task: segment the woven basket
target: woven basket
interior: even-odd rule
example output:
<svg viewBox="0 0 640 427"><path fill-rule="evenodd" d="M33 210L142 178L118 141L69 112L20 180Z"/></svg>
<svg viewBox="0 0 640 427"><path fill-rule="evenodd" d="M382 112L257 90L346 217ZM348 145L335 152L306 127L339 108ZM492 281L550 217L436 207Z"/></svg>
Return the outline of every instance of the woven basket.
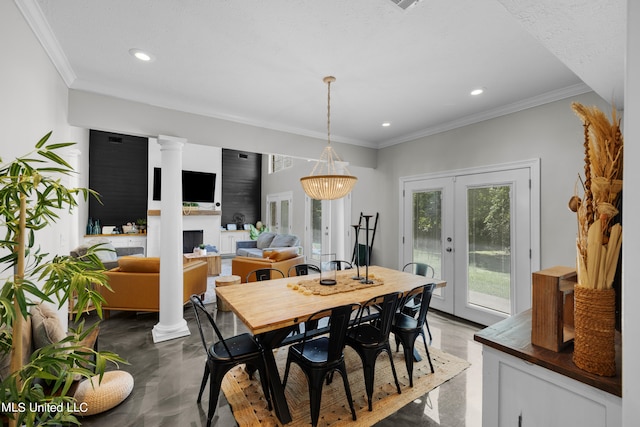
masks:
<svg viewBox="0 0 640 427"><path fill-rule="evenodd" d="M583 287L577 284L574 292L575 302L575 310L574 315L575 333L573 361L579 368L588 372L603 376L616 376L615 351L615 289L600 290Z"/></svg>

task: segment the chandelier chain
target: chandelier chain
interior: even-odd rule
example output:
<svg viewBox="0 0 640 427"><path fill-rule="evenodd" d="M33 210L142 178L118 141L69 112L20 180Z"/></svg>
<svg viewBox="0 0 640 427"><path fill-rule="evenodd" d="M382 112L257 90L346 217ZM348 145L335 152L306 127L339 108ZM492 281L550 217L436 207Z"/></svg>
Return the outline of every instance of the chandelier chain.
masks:
<svg viewBox="0 0 640 427"><path fill-rule="evenodd" d="M328 80L327 83L328 87L327 96L327 130L328 144L330 145L331 141L330 132L330 104L331 80Z"/></svg>

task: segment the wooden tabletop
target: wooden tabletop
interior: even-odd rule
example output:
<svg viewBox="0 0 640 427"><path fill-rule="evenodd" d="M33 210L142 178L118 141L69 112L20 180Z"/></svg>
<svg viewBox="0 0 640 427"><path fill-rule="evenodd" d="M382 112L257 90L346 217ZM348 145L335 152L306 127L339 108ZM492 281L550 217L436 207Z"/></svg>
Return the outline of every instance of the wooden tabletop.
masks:
<svg viewBox="0 0 640 427"><path fill-rule="evenodd" d="M446 282L439 279L428 278L392 269L376 266L369 266L369 274L383 281L382 285L369 287L349 292L341 292L326 296L316 295L306 295L286 285L299 282L302 277L294 277L257 282L252 282L234 286L221 287L216 289L217 297L222 299L243 322L254 335L295 325L306 320L309 315L320 310L355 302L363 303L376 296L398 291L405 293L418 286L435 282L439 288L446 286ZM356 269L337 271L337 275L354 276ZM306 280L320 276L313 274L302 278ZM360 274L364 277L364 269L360 268Z"/></svg>

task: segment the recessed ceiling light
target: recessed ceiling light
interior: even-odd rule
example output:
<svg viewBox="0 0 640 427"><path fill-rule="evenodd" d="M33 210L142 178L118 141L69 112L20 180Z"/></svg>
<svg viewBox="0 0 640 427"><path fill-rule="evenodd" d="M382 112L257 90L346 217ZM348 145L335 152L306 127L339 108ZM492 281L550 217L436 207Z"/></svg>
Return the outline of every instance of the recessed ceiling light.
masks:
<svg viewBox="0 0 640 427"><path fill-rule="evenodd" d="M129 52L131 55L140 60L145 62L149 62L153 60L154 58L152 55L146 52L139 49L130 49Z"/></svg>
<svg viewBox="0 0 640 427"><path fill-rule="evenodd" d="M382 127L390 127L391 125L391 123L389 122L383 122L382 125Z"/></svg>
<svg viewBox="0 0 640 427"><path fill-rule="evenodd" d="M476 96L480 95L484 92L484 88L478 88L473 90L469 93L473 96Z"/></svg>

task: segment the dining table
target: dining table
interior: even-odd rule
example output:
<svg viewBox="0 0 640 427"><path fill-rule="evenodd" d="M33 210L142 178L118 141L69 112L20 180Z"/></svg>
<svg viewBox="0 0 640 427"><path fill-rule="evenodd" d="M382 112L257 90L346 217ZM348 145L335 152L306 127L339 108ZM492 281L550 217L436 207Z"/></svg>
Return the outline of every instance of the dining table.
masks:
<svg viewBox="0 0 640 427"><path fill-rule="evenodd" d="M385 267L371 265L368 269L368 278L375 284L359 286L356 290L344 285L344 291L340 288L345 281L354 280L356 269L336 271L338 282L328 295L305 292L303 287L298 286L301 281L320 280L320 274L313 274L306 276L297 276L216 288L217 297L242 321L263 347L272 402L277 418L284 424L291 422L291 417L273 352L298 325L305 322L310 315L319 311L351 303L364 303L372 298L392 292L401 292L405 294L417 287L430 283L436 283L437 288L446 286L446 282L440 279L421 276ZM365 272L360 268L360 274Z"/></svg>

